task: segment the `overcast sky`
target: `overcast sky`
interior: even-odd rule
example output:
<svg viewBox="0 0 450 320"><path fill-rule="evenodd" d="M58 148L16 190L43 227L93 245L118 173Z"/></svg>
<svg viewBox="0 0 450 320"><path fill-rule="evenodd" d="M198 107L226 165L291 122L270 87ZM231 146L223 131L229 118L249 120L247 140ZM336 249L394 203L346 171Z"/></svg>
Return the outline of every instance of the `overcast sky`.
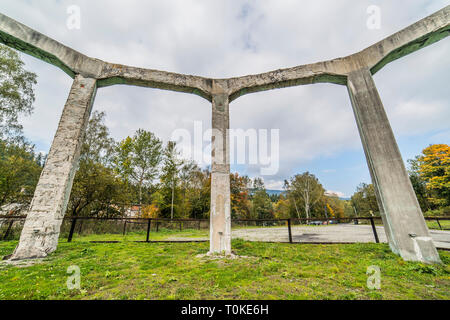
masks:
<svg viewBox="0 0 450 320"><path fill-rule="evenodd" d="M124 1L0 0L1 12L89 56L117 63L217 78L246 75L335 58L356 52L448 5L449 1L434 0L396 1L261 1L221 1L205 0L153 1L131 0ZM351 196L360 182L371 182L346 87L332 84L316 84L253 94L239 98L231 104L231 128L280 129L280 168L277 174L264 177L268 188L281 190L283 180L295 174L310 171L316 175L327 190L339 192L343 196ZM379 91L405 161L420 153L430 143L450 143L450 38L444 40L388 65L374 76ZM98 90L94 110L106 111L108 126L113 137L118 140L132 134L139 128L150 130L167 142L174 130L182 128L193 131L194 121L201 121L205 130L211 127L211 105L205 100L196 96L153 89L122 86L114 86ZM34 115L23 119L25 134L41 151L48 152L72 81L65 73L55 67L28 56L22 55L28 69L38 74ZM67 7L77 5L81 10L81 29L67 29ZM369 29L367 7L377 5L381 10L380 29ZM232 170L253 177L259 175L259 166L233 166Z"/></svg>

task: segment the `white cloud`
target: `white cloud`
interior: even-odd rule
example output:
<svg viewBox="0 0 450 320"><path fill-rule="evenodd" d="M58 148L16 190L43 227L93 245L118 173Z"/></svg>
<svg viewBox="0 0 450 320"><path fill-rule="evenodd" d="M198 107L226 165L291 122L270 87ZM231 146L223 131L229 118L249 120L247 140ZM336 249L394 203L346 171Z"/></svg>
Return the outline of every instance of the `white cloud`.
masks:
<svg viewBox="0 0 450 320"><path fill-rule="evenodd" d="M327 190L325 193L326 195L331 196L338 196L340 198L345 198L346 196L343 192L335 191Z"/></svg>
<svg viewBox="0 0 450 320"><path fill-rule="evenodd" d="M284 181L278 180L265 180L265 185L266 189L271 190L283 190Z"/></svg>

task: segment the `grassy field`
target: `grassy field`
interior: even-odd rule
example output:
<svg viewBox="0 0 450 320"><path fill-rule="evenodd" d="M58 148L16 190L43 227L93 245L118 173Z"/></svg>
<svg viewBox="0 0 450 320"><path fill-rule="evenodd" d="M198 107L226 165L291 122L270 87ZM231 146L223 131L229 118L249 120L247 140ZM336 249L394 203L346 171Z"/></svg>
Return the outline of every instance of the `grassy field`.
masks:
<svg viewBox="0 0 450 320"><path fill-rule="evenodd" d="M235 254L246 257L235 259L213 259L196 256L207 252L209 243L137 243L133 240L143 240L143 234L131 234L121 243L90 243L97 240L123 240L122 236L111 235L76 237L72 243L61 240L58 250L47 258L32 266L23 267L0 264L0 299L296 299L450 299L450 252L439 251L444 264L440 266L430 266L418 263L405 262L391 252L386 244L317 245L297 245L247 242L239 239L232 241ZM205 235L204 231L188 230L183 232L165 231L152 235L152 240L161 240L175 236L194 239ZM367 266L378 265L381 270L381 290L371 290L367 288ZM77 265L81 271L81 290L68 290L66 284L68 276L67 267ZM16 241L0 242L0 256L10 254L16 245Z"/></svg>
<svg viewBox="0 0 450 320"><path fill-rule="evenodd" d="M430 229L441 230L437 222L438 221L427 221L428 228ZM444 231L445 230L450 230L450 220L442 220L438 222L440 223L440 224Z"/></svg>

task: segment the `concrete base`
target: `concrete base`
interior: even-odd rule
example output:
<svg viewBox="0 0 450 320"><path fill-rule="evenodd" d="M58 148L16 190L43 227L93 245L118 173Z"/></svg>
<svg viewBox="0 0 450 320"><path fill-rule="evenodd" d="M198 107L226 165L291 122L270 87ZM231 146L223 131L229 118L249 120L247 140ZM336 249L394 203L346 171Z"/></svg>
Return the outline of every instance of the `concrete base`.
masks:
<svg viewBox="0 0 450 320"><path fill-rule="evenodd" d="M440 257L433 243L403 161L385 111L371 74L370 70L368 68L352 72L348 75L348 89L357 123L376 194L387 238L392 251L408 261L419 261L429 263L441 263Z"/></svg>
<svg viewBox="0 0 450 320"><path fill-rule="evenodd" d="M74 176L77 168L80 151L96 91L96 80L87 78L77 75L74 81L60 120L59 125L44 168L37 186L34 195L21 235L19 243L10 260L19 260L45 257L50 253L56 250L62 221L65 214L71 191Z"/></svg>

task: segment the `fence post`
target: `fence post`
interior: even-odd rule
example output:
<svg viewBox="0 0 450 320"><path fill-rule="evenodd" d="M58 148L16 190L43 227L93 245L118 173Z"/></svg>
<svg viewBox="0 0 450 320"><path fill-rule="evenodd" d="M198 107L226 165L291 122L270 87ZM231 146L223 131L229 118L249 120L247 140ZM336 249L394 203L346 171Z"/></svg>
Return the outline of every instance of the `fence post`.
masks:
<svg viewBox="0 0 450 320"><path fill-rule="evenodd" d="M160 222L158 221L156 221L156 232L159 232L159 226Z"/></svg>
<svg viewBox="0 0 450 320"><path fill-rule="evenodd" d="M182 231L183 227L182 223L183 224L180 220L180 231Z"/></svg>
<svg viewBox="0 0 450 320"><path fill-rule="evenodd" d="M199 219L198 224L198 230L202 229L201 228L201 222Z"/></svg>
<svg viewBox="0 0 450 320"><path fill-rule="evenodd" d="M126 234L126 232L127 220L124 220L123 235L124 237Z"/></svg>
<svg viewBox="0 0 450 320"><path fill-rule="evenodd" d="M375 239L376 243L379 243L379 240L378 235L376 229L376 228L373 217L370 217L371 224Z"/></svg>
<svg viewBox="0 0 450 320"><path fill-rule="evenodd" d="M72 222L68 238L68 242L70 243L72 241L73 235L75 229L76 221L78 219L74 218L73 217Z"/></svg>
<svg viewBox="0 0 450 320"><path fill-rule="evenodd" d="M442 230L442 227L440 223L439 219L436 219L437 222L441 230Z"/></svg>
<svg viewBox="0 0 450 320"><path fill-rule="evenodd" d="M81 235L83 224L83 220L81 220L79 226L78 235Z"/></svg>
<svg viewBox="0 0 450 320"><path fill-rule="evenodd" d="M151 225L151 219L148 219L147 234L146 238L146 242L149 242L150 229Z"/></svg>
<svg viewBox="0 0 450 320"><path fill-rule="evenodd" d="M292 243L293 243L292 237L291 224L291 220L289 217L288 222L288 226L289 238L289 242Z"/></svg>
<svg viewBox="0 0 450 320"><path fill-rule="evenodd" d="M13 225L14 221L14 219L11 219L11 220L6 231L4 235L3 240L7 240L7 236L8 237Z"/></svg>

